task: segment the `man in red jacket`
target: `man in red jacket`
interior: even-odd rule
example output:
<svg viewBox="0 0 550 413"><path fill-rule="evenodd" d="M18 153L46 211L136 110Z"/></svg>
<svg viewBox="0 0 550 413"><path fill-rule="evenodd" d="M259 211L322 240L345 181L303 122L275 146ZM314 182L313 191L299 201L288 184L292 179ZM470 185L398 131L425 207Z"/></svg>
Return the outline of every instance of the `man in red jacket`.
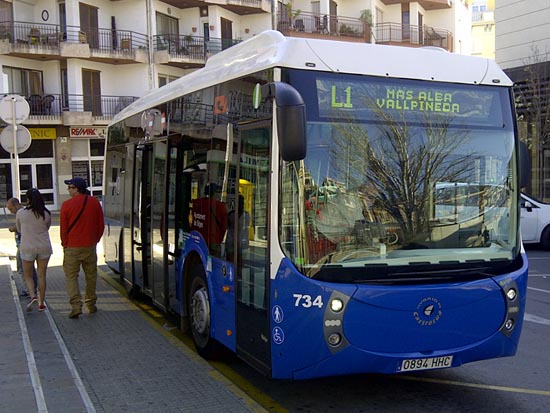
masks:
<svg viewBox="0 0 550 413"><path fill-rule="evenodd" d="M81 265L84 272L86 284L84 301L90 314L97 312L96 301L97 261L96 246L103 234L104 228L104 218L101 205L97 199L89 194L86 181L78 176L64 181L68 186L68 190L71 198L62 204L60 214L60 231L61 243L64 250L63 268L66 276L66 287L72 309L68 318L78 318L82 313L82 299L78 283L78 277Z"/></svg>

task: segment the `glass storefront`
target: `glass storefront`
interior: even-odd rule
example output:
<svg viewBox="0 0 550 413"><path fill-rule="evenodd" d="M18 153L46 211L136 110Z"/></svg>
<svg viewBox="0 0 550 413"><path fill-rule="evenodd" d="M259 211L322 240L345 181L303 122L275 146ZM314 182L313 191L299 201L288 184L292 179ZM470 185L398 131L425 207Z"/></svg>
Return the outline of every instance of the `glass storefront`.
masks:
<svg viewBox="0 0 550 413"><path fill-rule="evenodd" d="M25 202L25 193L28 188L35 188L39 189L44 198L46 205L51 209L57 209L56 195L55 191L54 178L56 175L54 153L54 140L33 140L29 149L19 155L19 180L20 194L14 194L14 163L10 154L0 147L0 202L3 206L7 200L13 196L17 197L23 202Z"/></svg>
<svg viewBox="0 0 550 413"><path fill-rule="evenodd" d="M71 138L72 175L83 178L89 183L92 194L97 197L102 197L103 168L103 164L105 143L105 139L79 139Z"/></svg>

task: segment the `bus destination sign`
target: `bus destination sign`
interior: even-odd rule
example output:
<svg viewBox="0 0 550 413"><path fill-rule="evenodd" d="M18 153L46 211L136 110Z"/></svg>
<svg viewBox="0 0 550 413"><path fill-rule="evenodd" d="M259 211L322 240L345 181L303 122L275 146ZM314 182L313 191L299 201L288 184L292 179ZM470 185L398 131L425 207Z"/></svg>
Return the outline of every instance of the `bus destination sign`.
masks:
<svg viewBox="0 0 550 413"><path fill-rule="evenodd" d="M346 116L361 120L374 120L381 116L394 115L404 116L410 120L427 114L432 115L436 114L454 119L466 119L470 122L491 126L502 125L502 114L497 109L501 91L487 86L471 85L441 84L429 84L425 82L411 81L399 79L383 80L368 78L361 80L346 81L320 77L316 80L319 115L323 117L339 117Z"/></svg>

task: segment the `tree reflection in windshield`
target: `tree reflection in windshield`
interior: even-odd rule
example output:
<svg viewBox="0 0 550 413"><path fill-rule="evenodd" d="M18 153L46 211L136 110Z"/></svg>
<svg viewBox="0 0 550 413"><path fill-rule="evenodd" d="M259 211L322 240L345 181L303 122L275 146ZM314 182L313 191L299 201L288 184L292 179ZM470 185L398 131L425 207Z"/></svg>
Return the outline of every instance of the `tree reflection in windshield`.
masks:
<svg viewBox="0 0 550 413"><path fill-rule="evenodd" d="M391 114L371 105L371 111L377 111L377 121L365 123L343 116L336 122L309 122L308 127L308 155L304 161L289 163L283 169L281 242L286 253L311 276L322 266L347 265L407 265L411 262L434 263L475 259L467 249L498 245L499 249L491 258L508 257L515 241L510 222L512 133L454 126L452 116L429 113L422 121L406 119L404 114L394 110ZM442 188L461 188L461 190L442 193Z"/></svg>

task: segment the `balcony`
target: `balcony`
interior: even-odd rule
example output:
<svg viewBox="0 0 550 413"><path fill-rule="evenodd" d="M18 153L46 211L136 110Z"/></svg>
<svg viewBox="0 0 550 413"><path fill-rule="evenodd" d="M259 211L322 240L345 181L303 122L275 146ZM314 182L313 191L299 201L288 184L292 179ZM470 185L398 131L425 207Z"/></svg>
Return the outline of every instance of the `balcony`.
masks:
<svg viewBox="0 0 550 413"><path fill-rule="evenodd" d="M431 10L448 9L452 8L452 0L418 0L417 2L426 10ZM411 0L380 0L386 5L393 5L398 4L411 3Z"/></svg>
<svg viewBox="0 0 550 413"><path fill-rule="evenodd" d="M200 7L206 7L209 5L219 6L238 15L245 15L263 13L271 13L271 0L164 0L165 3L181 9Z"/></svg>
<svg viewBox="0 0 550 413"><path fill-rule="evenodd" d="M208 58L212 55L220 52L240 42L241 40L216 38L211 37L207 39L201 36L163 34L165 35L154 35L154 62L160 64L166 64L183 68L195 68L204 66Z"/></svg>
<svg viewBox="0 0 550 413"><path fill-rule="evenodd" d="M453 51L453 37L450 31L427 26L403 25L399 23L382 23L374 26L371 31L361 19L338 16L322 15L313 13L293 11L289 13L285 10L280 10L277 21L277 29L286 36L295 37L320 38L356 42L370 42L372 37L377 44L397 45L410 47L431 46L437 46L449 51Z"/></svg>
<svg viewBox="0 0 550 413"><path fill-rule="evenodd" d="M374 31L374 36L377 44L399 45L412 47L431 46L439 47L451 52L453 51L453 37L451 32L447 30L435 28L427 26L405 25L394 23L383 23L375 26Z"/></svg>
<svg viewBox="0 0 550 413"><path fill-rule="evenodd" d="M29 104L30 112L29 117L25 123L31 125L54 124L71 126L72 125L92 125L97 124L104 125L108 124L113 117L123 109L137 99L137 97L129 96L115 96L103 95L99 96L89 95L79 95L71 94L67 95L55 94L47 94L43 95L32 95L25 98Z"/></svg>
<svg viewBox="0 0 550 413"><path fill-rule="evenodd" d="M139 62L146 63L148 58L147 47L147 35L130 31L97 28L86 32L77 27L67 26L62 29L60 25L43 24L24 22L0 23L0 54L42 60L56 60L60 58L81 58L113 64L126 64Z"/></svg>
<svg viewBox="0 0 550 413"><path fill-rule="evenodd" d="M283 8L279 10L277 18L277 29L286 36L295 37L322 38L327 39L360 42L370 42L370 31L365 23L361 19L330 15L322 15L315 13L293 10L289 12L287 9Z"/></svg>

